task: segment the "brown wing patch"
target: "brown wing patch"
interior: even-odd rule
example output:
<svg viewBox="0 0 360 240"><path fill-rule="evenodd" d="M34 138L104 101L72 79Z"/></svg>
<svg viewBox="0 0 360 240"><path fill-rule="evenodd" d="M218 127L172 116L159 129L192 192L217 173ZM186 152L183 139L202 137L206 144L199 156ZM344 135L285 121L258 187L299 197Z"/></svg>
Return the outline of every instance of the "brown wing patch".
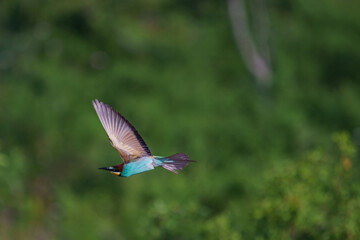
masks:
<svg viewBox="0 0 360 240"><path fill-rule="evenodd" d="M114 148L116 148L125 163L130 161L138 157L146 155L150 156L151 152L140 135L134 127L121 115L108 105L95 99L95 101L92 101L93 105L102 124L109 138L110 142Z"/></svg>

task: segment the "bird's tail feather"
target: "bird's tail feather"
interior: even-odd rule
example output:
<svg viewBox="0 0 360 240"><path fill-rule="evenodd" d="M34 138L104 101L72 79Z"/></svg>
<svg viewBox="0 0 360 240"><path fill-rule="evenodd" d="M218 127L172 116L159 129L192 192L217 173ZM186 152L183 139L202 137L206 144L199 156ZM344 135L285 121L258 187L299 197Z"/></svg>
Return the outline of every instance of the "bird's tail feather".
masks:
<svg viewBox="0 0 360 240"><path fill-rule="evenodd" d="M189 160L189 158L186 154L182 153L178 153L161 159L161 167L174 173L178 174L177 170L182 170L185 166L191 162L195 162L193 160Z"/></svg>

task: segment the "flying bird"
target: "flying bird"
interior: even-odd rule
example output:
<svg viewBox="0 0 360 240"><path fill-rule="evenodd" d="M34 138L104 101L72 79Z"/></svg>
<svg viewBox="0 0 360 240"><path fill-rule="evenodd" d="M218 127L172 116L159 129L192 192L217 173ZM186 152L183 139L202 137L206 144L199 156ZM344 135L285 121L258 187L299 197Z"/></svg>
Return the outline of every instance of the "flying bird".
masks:
<svg viewBox="0 0 360 240"><path fill-rule="evenodd" d="M161 167L172 172L177 174L177 171L183 169L188 163L192 162L187 155L183 153L179 153L166 157L156 156L152 155L149 149L140 135L134 127L121 115L108 105L95 99L92 103L94 107L102 125L107 133L110 143L118 152L123 162L121 164L109 167L103 167L98 169L106 170L110 173L117 176L126 177L147 171L152 170L156 167Z"/></svg>

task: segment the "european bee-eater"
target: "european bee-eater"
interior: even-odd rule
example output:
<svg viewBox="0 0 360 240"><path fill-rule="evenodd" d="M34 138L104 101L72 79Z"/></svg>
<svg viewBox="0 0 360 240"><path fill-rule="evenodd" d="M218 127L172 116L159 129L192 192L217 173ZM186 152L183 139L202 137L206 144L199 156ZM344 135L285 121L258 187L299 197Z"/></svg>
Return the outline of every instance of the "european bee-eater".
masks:
<svg viewBox="0 0 360 240"><path fill-rule="evenodd" d="M181 170L183 168L190 162L192 162L185 153L178 153L167 157L153 156L142 138L134 127L121 115L108 105L95 99L92 103L101 122L108 136L110 143L118 152L124 163L115 166L99 168L108 171L112 174L117 176L126 177L143 172L148 171L160 166L168 170L177 174L177 170Z"/></svg>

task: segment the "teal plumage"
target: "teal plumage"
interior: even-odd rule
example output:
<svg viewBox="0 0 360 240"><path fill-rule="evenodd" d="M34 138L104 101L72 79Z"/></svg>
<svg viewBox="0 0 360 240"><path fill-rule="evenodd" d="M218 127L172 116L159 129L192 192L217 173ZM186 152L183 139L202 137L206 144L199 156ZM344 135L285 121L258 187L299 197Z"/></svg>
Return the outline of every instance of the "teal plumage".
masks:
<svg viewBox="0 0 360 240"><path fill-rule="evenodd" d="M161 167L177 174L177 171L182 169L191 161L185 153L178 153L167 157L153 156L142 138L135 128L122 116L114 110L108 105L100 102L96 99L92 103L101 122L109 138L110 143L118 152L124 163L110 167L104 167L99 169L106 170L115 175L125 177L151 170L157 167Z"/></svg>

